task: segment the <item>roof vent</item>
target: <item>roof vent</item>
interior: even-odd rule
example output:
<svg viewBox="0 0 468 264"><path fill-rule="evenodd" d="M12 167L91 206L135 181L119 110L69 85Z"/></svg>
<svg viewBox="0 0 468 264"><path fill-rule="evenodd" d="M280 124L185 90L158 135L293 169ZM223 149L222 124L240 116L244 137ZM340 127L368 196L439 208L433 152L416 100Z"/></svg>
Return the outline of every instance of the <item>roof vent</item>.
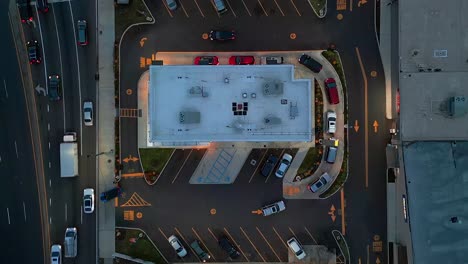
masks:
<svg viewBox="0 0 468 264"><path fill-rule="evenodd" d="M263 85L263 94L266 96L275 96L282 95L283 93L283 83L281 82L268 82Z"/></svg>

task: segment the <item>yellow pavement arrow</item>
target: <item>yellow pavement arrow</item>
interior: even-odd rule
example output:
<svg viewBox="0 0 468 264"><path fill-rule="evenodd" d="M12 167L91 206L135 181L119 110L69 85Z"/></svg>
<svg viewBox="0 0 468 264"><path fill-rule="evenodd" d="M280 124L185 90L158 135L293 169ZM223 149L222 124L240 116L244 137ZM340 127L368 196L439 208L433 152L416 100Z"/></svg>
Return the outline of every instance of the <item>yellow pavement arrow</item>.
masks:
<svg viewBox="0 0 468 264"><path fill-rule="evenodd" d="M252 211L252 214L258 214L258 215L262 214L262 210L258 209L260 210L256 210Z"/></svg>
<svg viewBox="0 0 468 264"><path fill-rule="evenodd" d="M382 261L378 258L380 257L377 257L376 262L376 264L380 264L381 262Z"/></svg>
<svg viewBox="0 0 468 264"><path fill-rule="evenodd" d="M336 216L335 215L331 215L331 218L334 223L336 219Z"/></svg>
<svg viewBox="0 0 468 264"><path fill-rule="evenodd" d="M330 209L330 211L334 212L336 209L333 204Z"/></svg>
<svg viewBox="0 0 468 264"><path fill-rule="evenodd" d="M129 158L125 158L122 160L126 163L128 163L130 159Z"/></svg>
<svg viewBox="0 0 468 264"><path fill-rule="evenodd" d="M378 125L379 126L377 121L375 120L373 124L375 134L376 132L377 134L378 129Z"/></svg>
<svg viewBox="0 0 468 264"><path fill-rule="evenodd" d="M143 47L145 43L145 42L147 39L148 38L144 37L140 39L142 40L139 41L141 47Z"/></svg>
<svg viewBox="0 0 468 264"><path fill-rule="evenodd" d="M355 132L358 132L359 128L358 120L355 120L354 127Z"/></svg>
<svg viewBox="0 0 468 264"><path fill-rule="evenodd" d="M362 7L360 6L363 5L367 3L367 0L359 0L358 5L358 7Z"/></svg>
<svg viewBox="0 0 468 264"><path fill-rule="evenodd" d="M135 162L139 160L137 157L134 157L130 156L130 161L131 159L134 163Z"/></svg>

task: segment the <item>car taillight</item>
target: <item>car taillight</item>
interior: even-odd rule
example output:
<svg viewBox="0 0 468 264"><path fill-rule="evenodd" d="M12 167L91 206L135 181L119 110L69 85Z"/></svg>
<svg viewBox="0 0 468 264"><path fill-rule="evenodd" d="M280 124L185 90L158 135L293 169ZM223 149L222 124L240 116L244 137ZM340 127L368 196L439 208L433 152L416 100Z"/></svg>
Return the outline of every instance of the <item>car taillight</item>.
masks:
<svg viewBox="0 0 468 264"><path fill-rule="evenodd" d="M25 19L21 19L21 22L24 23L27 21Z"/></svg>
<svg viewBox="0 0 468 264"><path fill-rule="evenodd" d="M31 17L27 20L32 21L33 19L33 17Z"/></svg>

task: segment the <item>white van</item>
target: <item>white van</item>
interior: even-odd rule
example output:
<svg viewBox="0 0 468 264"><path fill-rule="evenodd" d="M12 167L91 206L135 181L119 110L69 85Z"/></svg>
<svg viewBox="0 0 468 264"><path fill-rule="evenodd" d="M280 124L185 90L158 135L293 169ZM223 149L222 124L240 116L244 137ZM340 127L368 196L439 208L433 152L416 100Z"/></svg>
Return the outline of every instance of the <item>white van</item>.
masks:
<svg viewBox="0 0 468 264"><path fill-rule="evenodd" d="M65 236L64 245L65 257L68 258L73 258L77 256L77 228L75 227L71 227L66 229Z"/></svg>
<svg viewBox="0 0 468 264"><path fill-rule="evenodd" d="M225 5L224 0L213 0L215 6L218 13L221 14L222 14L228 11Z"/></svg>

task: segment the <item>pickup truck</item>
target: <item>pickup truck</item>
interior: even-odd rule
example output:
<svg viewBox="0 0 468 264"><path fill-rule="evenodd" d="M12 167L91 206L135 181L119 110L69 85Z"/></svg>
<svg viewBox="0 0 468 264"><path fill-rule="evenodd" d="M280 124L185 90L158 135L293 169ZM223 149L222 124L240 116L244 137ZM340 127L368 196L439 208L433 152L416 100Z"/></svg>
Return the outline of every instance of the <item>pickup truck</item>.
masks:
<svg viewBox="0 0 468 264"><path fill-rule="evenodd" d="M262 209L262 212L264 216L267 216L278 213L285 210L286 209L284 201L281 200L272 204L264 206Z"/></svg>

